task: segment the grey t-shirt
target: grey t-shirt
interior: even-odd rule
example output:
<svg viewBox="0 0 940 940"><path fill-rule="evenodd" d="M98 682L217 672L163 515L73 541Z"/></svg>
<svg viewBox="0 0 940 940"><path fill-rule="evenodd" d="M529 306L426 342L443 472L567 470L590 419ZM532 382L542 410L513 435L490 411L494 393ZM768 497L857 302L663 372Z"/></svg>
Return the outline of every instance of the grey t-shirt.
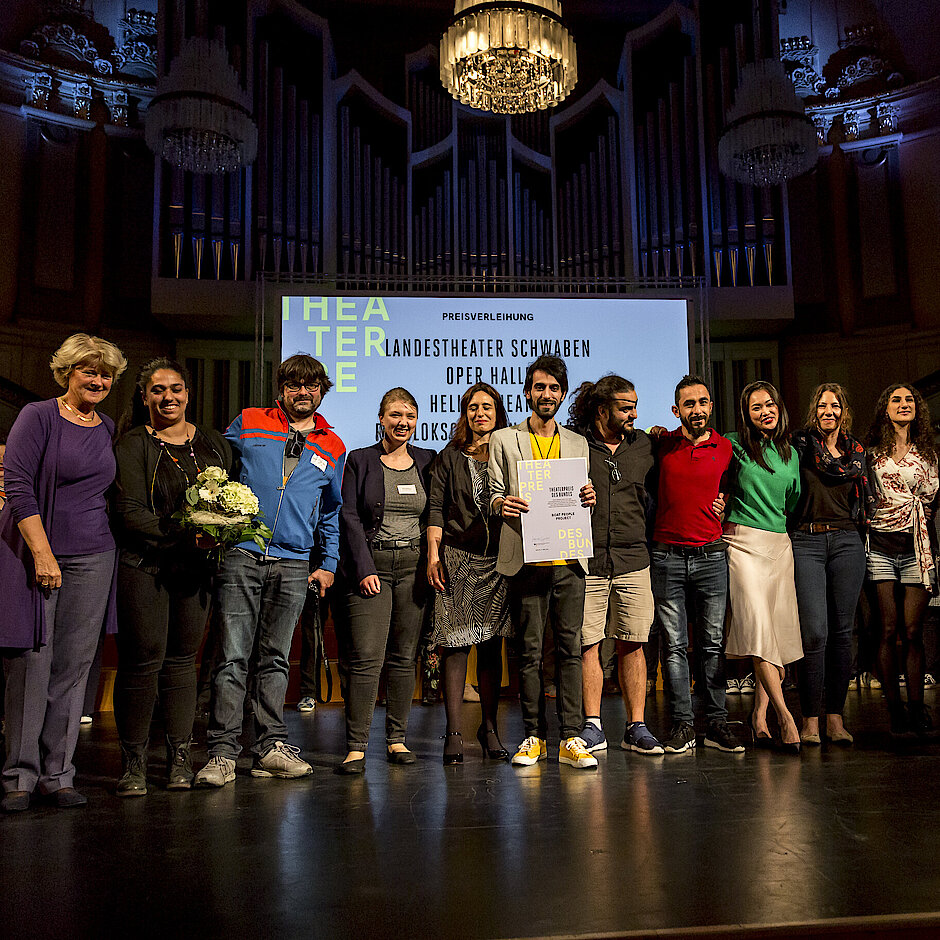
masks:
<svg viewBox="0 0 940 940"><path fill-rule="evenodd" d="M426 506L427 498L418 470L414 464L406 470L396 470L383 464L385 496L385 504L382 523L375 537L379 540L401 540L418 538L420 534L420 518Z"/></svg>

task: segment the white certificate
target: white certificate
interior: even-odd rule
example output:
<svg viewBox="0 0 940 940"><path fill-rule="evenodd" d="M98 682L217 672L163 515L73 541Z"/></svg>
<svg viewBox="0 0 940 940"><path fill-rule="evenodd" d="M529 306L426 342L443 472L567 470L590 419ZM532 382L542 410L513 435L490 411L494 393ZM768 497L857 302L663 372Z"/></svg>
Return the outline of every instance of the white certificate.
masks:
<svg viewBox="0 0 940 940"><path fill-rule="evenodd" d="M521 460L517 462L519 482L519 496L529 501L529 511L521 515L525 563L594 557L590 510L581 505L580 490L588 482L587 461L582 457L547 460Z"/></svg>

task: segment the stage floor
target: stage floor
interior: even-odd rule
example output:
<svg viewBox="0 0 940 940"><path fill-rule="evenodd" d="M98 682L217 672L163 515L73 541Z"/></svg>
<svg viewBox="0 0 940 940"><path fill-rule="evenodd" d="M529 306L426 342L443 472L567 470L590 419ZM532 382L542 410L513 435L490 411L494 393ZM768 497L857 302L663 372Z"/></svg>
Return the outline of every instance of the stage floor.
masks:
<svg viewBox="0 0 940 940"><path fill-rule="evenodd" d="M290 739L315 766L314 777L296 781L251 778L243 758L236 783L219 791L167 792L155 781L147 798L121 800L112 795L120 762L113 720L105 715L81 735L76 762L88 807L70 812L44 808L0 819L0 924L6 937L485 937L776 934L831 932L836 935L940 936L940 745L891 748L881 694L849 692L846 722L858 742L853 750L817 749L795 757L754 750L734 756L701 747L690 754L650 758L619 750L624 711L618 698L604 698L605 727L612 744L595 773L559 766L555 757L530 769L483 761L474 738L479 706L465 705L466 763L445 769L440 761L443 707L413 707L409 742L421 760L411 767L388 766L382 745L383 709L377 709L366 773L357 779L332 774L344 746L342 709L326 705L307 717L288 710ZM522 737L518 702L505 700L501 712L502 741L511 747ZM666 730L663 693L649 699L648 724L656 732ZM729 697L730 718L744 721L750 697ZM163 771L159 748L152 748L153 763Z"/></svg>

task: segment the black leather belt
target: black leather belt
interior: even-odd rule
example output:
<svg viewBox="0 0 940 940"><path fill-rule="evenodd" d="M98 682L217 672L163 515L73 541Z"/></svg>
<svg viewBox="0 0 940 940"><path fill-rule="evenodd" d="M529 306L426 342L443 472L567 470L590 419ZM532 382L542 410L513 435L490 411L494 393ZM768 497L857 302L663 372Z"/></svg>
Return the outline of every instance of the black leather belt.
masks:
<svg viewBox="0 0 940 940"><path fill-rule="evenodd" d="M665 543L655 542L652 545L653 550L660 551L685 557L699 557L703 555L722 553L726 551L726 544L722 539L700 546L692 546L674 545Z"/></svg>
<svg viewBox="0 0 940 940"><path fill-rule="evenodd" d="M419 549L421 544L421 537L412 539L382 540L374 540L372 543L372 550L384 550Z"/></svg>

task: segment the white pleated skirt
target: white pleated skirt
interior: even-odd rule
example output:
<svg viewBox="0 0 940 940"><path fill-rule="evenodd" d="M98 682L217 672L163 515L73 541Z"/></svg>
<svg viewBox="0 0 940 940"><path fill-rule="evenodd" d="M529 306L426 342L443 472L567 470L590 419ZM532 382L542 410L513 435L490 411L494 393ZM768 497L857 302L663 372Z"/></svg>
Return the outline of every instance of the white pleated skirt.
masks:
<svg viewBox="0 0 940 940"><path fill-rule="evenodd" d="M729 590L731 613L726 632L726 656L730 658L757 657L779 666L784 666L803 657L791 542L788 534L770 532L733 523L725 523L724 538L728 546Z"/></svg>

